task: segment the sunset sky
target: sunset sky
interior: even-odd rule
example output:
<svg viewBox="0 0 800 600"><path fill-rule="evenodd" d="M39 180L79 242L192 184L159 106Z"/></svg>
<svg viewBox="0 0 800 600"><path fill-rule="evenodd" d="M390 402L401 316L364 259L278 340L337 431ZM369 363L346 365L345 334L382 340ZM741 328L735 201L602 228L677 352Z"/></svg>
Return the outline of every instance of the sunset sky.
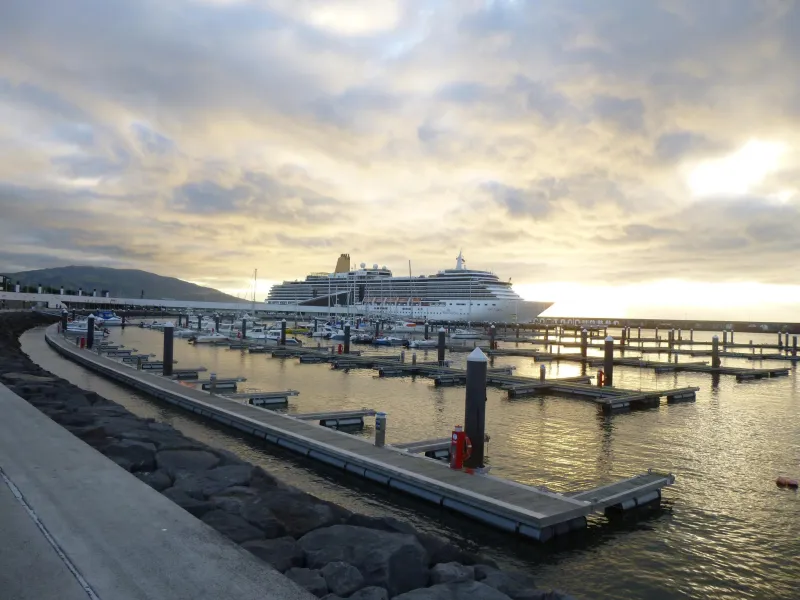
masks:
<svg viewBox="0 0 800 600"><path fill-rule="evenodd" d="M399 273L425 274L452 267L461 248L470 267L493 270L528 299L557 301L549 313L577 316L644 316L800 320L800 2L792 0L406 0L2 0L0 14L0 272L79 264L138 268L244 294L257 267L262 299L271 282L333 269L339 253L350 252L353 262L380 263Z"/></svg>

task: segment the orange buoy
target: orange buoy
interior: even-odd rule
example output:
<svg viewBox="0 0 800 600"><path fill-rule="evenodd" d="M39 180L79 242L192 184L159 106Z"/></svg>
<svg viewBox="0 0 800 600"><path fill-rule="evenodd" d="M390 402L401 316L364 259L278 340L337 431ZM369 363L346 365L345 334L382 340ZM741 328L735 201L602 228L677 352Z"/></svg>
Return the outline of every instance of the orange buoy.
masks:
<svg viewBox="0 0 800 600"><path fill-rule="evenodd" d="M786 487L794 489L798 489L798 480L789 478L787 477L781 476L777 478L776 483L779 487Z"/></svg>

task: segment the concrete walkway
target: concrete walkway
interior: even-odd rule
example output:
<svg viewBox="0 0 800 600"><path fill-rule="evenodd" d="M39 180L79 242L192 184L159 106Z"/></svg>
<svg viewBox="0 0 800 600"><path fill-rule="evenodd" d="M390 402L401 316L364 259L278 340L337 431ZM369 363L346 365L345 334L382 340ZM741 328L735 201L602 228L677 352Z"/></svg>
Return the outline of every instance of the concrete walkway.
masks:
<svg viewBox="0 0 800 600"><path fill-rule="evenodd" d="M273 570L78 439L0 383L0 596L4 600L178 600L309 600L313 597Z"/></svg>

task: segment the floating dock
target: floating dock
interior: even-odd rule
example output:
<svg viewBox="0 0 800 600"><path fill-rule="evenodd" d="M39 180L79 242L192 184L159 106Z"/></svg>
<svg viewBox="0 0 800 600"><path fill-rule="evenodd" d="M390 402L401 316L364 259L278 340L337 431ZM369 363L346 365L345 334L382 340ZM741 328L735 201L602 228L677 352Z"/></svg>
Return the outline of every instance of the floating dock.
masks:
<svg viewBox="0 0 800 600"><path fill-rule="evenodd" d="M52 325L45 334L48 344L60 353L93 370L189 411L202 415L299 454L418 498L505 531L541 541L586 527L588 515L616 507L621 511L626 504L640 505L675 480L671 474L649 472L591 491L590 498L560 494L483 474L450 469L440 461L426 459L389 446L378 447L365 440L302 420L201 391L172 380L132 368L114 360L77 348L63 339Z"/></svg>

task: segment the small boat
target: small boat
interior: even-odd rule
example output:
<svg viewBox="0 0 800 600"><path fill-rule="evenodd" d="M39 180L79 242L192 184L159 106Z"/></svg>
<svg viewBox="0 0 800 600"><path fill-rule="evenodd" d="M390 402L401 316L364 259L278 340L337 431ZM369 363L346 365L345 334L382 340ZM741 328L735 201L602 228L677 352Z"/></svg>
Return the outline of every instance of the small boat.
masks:
<svg viewBox="0 0 800 600"><path fill-rule="evenodd" d="M776 483L779 487L787 487L791 489L798 489L799 483L797 479L793 479L783 476L777 478Z"/></svg>
<svg viewBox="0 0 800 600"><path fill-rule="evenodd" d="M396 333L407 333L424 332L424 325L421 325L414 322L406 321L401 321L393 324L387 327L387 330Z"/></svg>
<svg viewBox="0 0 800 600"><path fill-rule="evenodd" d="M420 349L436 348L438 344L438 340L427 339L429 340L414 340L409 343L409 348Z"/></svg>
<svg viewBox="0 0 800 600"><path fill-rule="evenodd" d="M373 342L374 345L379 346L409 346L409 341L404 339L390 336L385 336L375 339Z"/></svg>
<svg viewBox="0 0 800 600"><path fill-rule="evenodd" d="M354 344L372 344L374 340L373 336L366 334L357 334L352 336L350 341Z"/></svg>
<svg viewBox="0 0 800 600"><path fill-rule="evenodd" d="M113 311L100 311L99 317L102 321L103 326L107 327L110 326L122 326L122 318L114 313Z"/></svg>
<svg viewBox="0 0 800 600"><path fill-rule="evenodd" d="M229 337L225 335L215 332L211 332L213 333L198 335L188 338L190 342L197 344L210 343L226 342L230 341Z"/></svg>
<svg viewBox="0 0 800 600"><path fill-rule="evenodd" d="M478 331L471 329L457 329L449 335L453 339L479 339L482 337L482 333Z"/></svg>

